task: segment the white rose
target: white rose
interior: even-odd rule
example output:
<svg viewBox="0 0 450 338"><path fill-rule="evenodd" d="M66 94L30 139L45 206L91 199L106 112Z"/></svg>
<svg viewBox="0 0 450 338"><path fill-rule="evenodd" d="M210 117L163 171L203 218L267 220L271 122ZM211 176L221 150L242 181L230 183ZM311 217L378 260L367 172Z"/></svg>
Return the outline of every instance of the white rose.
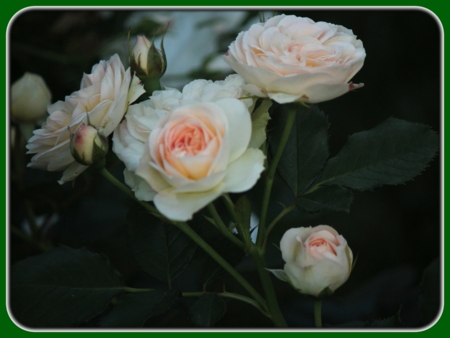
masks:
<svg viewBox="0 0 450 338"><path fill-rule="evenodd" d="M11 88L11 113L14 119L18 121L28 123L37 121L46 114L47 107L51 102L51 93L42 77L36 74L30 73L25 73L21 78L14 82Z"/></svg>
<svg viewBox="0 0 450 338"><path fill-rule="evenodd" d="M283 236L280 243L280 248L282 252L282 257L285 262L284 270L291 284L301 293L316 296L328 288L333 291L342 285L348 278L351 272L353 257L352 252L348 246L346 240L331 227L326 225L320 225L315 227L302 228L294 228L287 231Z"/></svg>
<svg viewBox="0 0 450 338"><path fill-rule="evenodd" d="M348 82L362 67L366 54L361 41L356 38L352 31L342 26L321 22L315 22L311 19L292 16L281 15L270 18L264 23L253 24L248 31L239 33L237 39L229 46L229 50L224 58L231 68L244 78L249 85L244 88L258 97L268 97L280 103L286 103L296 101L315 103L333 99L359 86Z"/></svg>
<svg viewBox="0 0 450 338"><path fill-rule="evenodd" d="M249 109L253 104L252 99L238 100L243 95L249 95L242 90L243 79L233 74L223 81L196 80L185 86L182 92L172 89L154 92L150 100L131 106L124 120L113 135L113 150L126 165L125 181L134 191L138 199L149 201L153 200L158 210L168 218L176 220L188 220L196 212L225 192L240 192L250 189L256 182L263 168L264 155L260 150L248 148L252 132L252 123Z"/></svg>
<svg viewBox="0 0 450 338"><path fill-rule="evenodd" d="M72 180L88 167L76 162L71 154L70 145L70 130L76 130L82 123L94 125L103 136L109 136L119 124L123 117L130 103L134 102L144 91L140 85L137 78L132 79L129 68L126 72L118 56L114 55L107 61L102 61L92 68L92 73L84 75L81 82L81 89L66 97L64 101L59 101L48 107L49 116L41 129L35 130L27 145L28 153L35 154L28 166L50 171L64 171L60 184Z"/></svg>

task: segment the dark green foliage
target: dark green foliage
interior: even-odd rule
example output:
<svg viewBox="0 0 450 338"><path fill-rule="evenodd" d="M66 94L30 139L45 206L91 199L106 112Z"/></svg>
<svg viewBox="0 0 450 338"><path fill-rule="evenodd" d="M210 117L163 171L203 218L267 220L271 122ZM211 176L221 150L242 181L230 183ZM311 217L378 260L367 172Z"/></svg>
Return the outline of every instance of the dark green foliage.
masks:
<svg viewBox="0 0 450 338"><path fill-rule="evenodd" d="M128 214L128 223L127 232L129 245L133 255L137 262L144 271L161 280L169 283L185 269L191 260L196 250L196 244L192 241L186 235L173 225L165 222L154 216L141 207L135 207Z"/></svg>
<svg viewBox="0 0 450 338"><path fill-rule="evenodd" d="M117 303L108 314L101 319L99 325L102 327L141 327L148 318L162 313L170 308L175 303L179 296L179 292L173 291L169 291L153 290L155 291L134 293L127 294L119 299Z"/></svg>
<svg viewBox="0 0 450 338"><path fill-rule="evenodd" d="M219 296L215 294L206 294L201 297L191 306L190 311L191 318L195 325L205 327L210 327L214 325L225 313L226 309L226 302Z"/></svg>
<svg viewBox="0 0 450 338"><path fill-rule="evenodd" d="M392 118L390 118L371 130L357 133L351 136L338 155L328 161L319 184L335 184L359 190L373 189L385 184L400 184L412 179L424 169L435 155L439 145L439 136L427 126Z"/></svg>
<svg viewBox="0 0 450 338"><path fill-rule="evenodd" d="M307 107L299 105L296 118L286 145L281 158L277 169L280 176L292 190L296 196L297 195L304 192L314 181L323 167L329 155L328 146L328 137L327 133L329 125L328 120L324 113L314 105ZM270 149L272 154L274 153L282 134L287 114L285 107L281 106L272 116L273 120L273 128L270 140Z"/></svg>
<svg viewBox="0 0 450 338"><path fill-rule="evenodd" d="M311 193L299 196L296 200L296 206L300 208L304 209L310 212L317 212L324 209L331 209L337 211L342 211L349 212L350 206L353 200L353 195L351 191L345 188L338 186L320 186L313 191Z"/></svg>
<svg viewBox="0 0 450 338"><path fill-rule="evenodd" d="M10 302L13 315L22 324L31 327L69 327L88 320L102 312L114 296L123 290L123 285L120 276L102 255L90 252L86 248L74 249L67 247L59 247L49 252L20 261L12 267L11 276L11 294Z"/></svg>

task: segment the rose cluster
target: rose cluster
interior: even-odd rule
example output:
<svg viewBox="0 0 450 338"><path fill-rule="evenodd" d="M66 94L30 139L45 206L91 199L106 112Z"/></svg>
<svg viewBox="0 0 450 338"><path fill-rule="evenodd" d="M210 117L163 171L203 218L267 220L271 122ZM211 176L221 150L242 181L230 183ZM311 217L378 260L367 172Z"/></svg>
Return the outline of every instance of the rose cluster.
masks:
<svg viewBox="0 0 450 338"><path fill-rule="evenodd" d="M116 129L127 110L129 104L133 102L144 92L137 79L132 80L130 69L125 70L118 55L114 55L107 61L103 61L92 67L92 73L83 76L79 90L66 97L64 101L59 101L47 107L49 115L47 119L43 124L41 129L35 130L27 145L28 153L35 154L28 166L51 171L64 171L60 184L72 180L85 170L87 166L76 161L72 155L70 144L71 133L75 132L81 125L89 123L96 127L102 135L108 136Z"/></svg>
<svg viewBox="0 0 450 338"><path fill-rule="evenodd" d="M265 155L258 149L265 140L269 104L259 103L259 113L253 113L258 98L269 98L280 103L297 102L318 102L333 99L359 86L349 82L364 64L365 52L362 43L352 32L344 27L294 16L279 15L240 33L223 59L239 74L231 75L222 81L195 80L185 86L181 91L176 89L154 90L160 88L159 79L164 73L167 65L164 48L156 49L150 41L140 36L130 55L131 69L125 70L117 54L94 66L91 74L83 76L80 89L60 101L48 106L49 115L42 128L35 131L27 146L28 153L35 154L28 166L53 171L64 171L60 184L72 180L107 152L106 137L113 133L113 150L125 164L124 179L139 200L152 201L163 215L172 220L189 220L193 214L224 193L245 191L254 186L264 168ZM145 91L138 79L144 82L149 98L131 106ZM43 85L38 81L36 86L42 91Z"/></svg>

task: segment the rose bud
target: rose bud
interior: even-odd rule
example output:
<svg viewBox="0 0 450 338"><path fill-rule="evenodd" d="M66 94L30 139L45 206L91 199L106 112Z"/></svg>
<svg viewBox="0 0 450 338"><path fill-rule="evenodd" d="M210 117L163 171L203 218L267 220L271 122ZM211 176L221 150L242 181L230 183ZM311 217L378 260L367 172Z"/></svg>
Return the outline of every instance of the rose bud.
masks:
<svg viewBox="0 0 450 338"><path fill-rule="evenodd" d="M160 50L155 47L154 41L150 42L144 35L139 35L133 48L129 53L130 55L130 64L131 70L135 72L138 77L142 81L147 92L150 94L155 90L159 90L160 88L159 79L164 75L167 66L167 62L163 44L163 38L161 41Z"/></svg>
<svg viewBox="0 0 450 338"><path fill-rule="evenodd" d="M47 111L47 107L51 102L51 94L42 77L36 74L30 73L25 73L21 78L14 82L11 88L11 113L13 118L19 122L28 123L35 122L45 115Z"/></svg>
<svg viewBox="0 0 450 338"><path fill-rule="evenodd" d="M283 236L280 243L280 248L282 252L282 257L285 262L284 271L288 280L293 287L303 294L319 297L325 296L331 294L347 280L350 274L352 268L353 256L352 252L348 246L346 240L331 227L326 225L320 225L315 227L303 227L290 229Z"/></svg>
<svg viewBox="0 0 450 338"><path fill-rule="evenodd" d="M98 163L103 160L108 150L108 141L106 137L100 134L95 127L83 124L71 135L70 141L71 145L71 152L74 159L79 163L85 165L89 165Z"/></svg>

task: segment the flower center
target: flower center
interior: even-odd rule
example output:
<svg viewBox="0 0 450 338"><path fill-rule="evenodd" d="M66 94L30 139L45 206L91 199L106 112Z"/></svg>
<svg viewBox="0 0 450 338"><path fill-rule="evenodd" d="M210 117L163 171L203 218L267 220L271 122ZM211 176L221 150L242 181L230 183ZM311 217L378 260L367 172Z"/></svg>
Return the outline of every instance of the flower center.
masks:
<svg viewBox="0 0 450 338"><path fill-rule="evenodd" d="M323 238L315 238L309 242L309 250L318 253L330 252L337 256L337 254L334 248L328 241Z"/></svg>
<svg viewBox="0 0 450 338"><path fill-rule="evenodd" d="M212 116L208 116L201 111L190 110L181 113L176 117L169 121L158 138L157 145L156 160L161 168L170 177L186 178L190 180L199 180L215 172L211 167L217 155L222 139L222 128L216 125Z"/></svg>
<svg viewBox="0 0 450 338"><path fill-rule="evenodd" d="M177 126L170 131L169 136L169 142L167 145L168 150L174 155L179 156L192 155L196 155L205 149L213 136L209 131L204 129L197 125L180 125L182 126Z"/></svg>

